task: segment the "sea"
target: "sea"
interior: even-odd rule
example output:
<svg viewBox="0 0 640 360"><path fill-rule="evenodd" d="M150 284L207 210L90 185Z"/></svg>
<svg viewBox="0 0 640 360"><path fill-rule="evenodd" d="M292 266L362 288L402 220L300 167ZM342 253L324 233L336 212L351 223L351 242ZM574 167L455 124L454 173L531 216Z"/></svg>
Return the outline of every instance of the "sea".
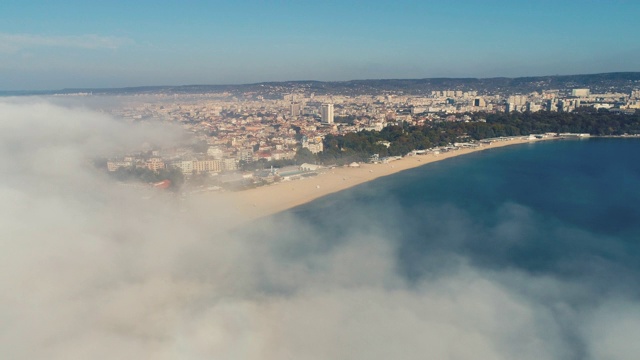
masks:
<svg viewBox="0 0 640 360"><path fill-rule="evenodd" d="M278 216L288 216L306 224L308 233L321 234L325 241L305 249L304 241L292 242L300 253L317 251L319 246L332 247L342 243L355 233L382 236L393 244L396 269L408 282L415 282L451 269L451 258L459 258L476 268L492 271L515 271L537 276L548 276L565 281L589 284L600 292L618 291L640 297L640 154L640 138L592 138L577 140L555 140L491 149L433 163L375 180L352 189L327 196ZM276 236L301 236L279 232Z"/></svg>
<svg viewBox="0 0 640 360"><path fill-rule="evenodd" d="M441 358L635 359L640 351L637 335L640 329L640 138L592 138L579 140L555 140L490 149L429 164L366 183L271 217L251 235L275 245L271 254L288 273L264 277L264 290L286 298L298 293L311 293L323 300L326 296L343 305L342 322L363 324L362 328L402 328L407 320L394 317L399 313L412 315L431 350L442 346L463 350L481 338L502 355L449 357L434 351ZM380 330L389 341L403 344L402 339ZM377 309L375 315L362 316L361 307ZM447 338L447 329L457 329L460 338ZM405 341L408 348L416 348L420 342ZM327 318L339 315L318 309Z"/></svg>

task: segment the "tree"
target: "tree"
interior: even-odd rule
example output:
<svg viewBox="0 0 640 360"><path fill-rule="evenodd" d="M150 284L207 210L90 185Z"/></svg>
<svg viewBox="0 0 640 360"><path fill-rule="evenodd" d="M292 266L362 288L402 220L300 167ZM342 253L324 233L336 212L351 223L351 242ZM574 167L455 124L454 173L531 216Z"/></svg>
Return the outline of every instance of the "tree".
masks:
<svg viewBox="0 0 640 360"><path fill-rule="evenodd" d="M308 148L302 148L302 147L297 150L295 157L295 160L296 164L311 163L315 163L317 160L317 156L311 152Z"/></svg>
<svg viewBox="0 0 640 360"><path fill-rule="evenodd" d="M500 113L492 114L480 113L471 115L471 119L485 119L487 122L453 122L431 123L421 126L414 126L404 123L400 126L389 126L380 131L365 131L337 136L327 135L324 139L324 151L316 155L317 159L325 164L332 163L342 164L352 161L361 161L376 153L382 156L393 155L403 155L415 149L426 149L437 145L442 146L461 141L465 141L469 138L477 140L503 136L515 136L551 132L574 132L598 135L640 134L640 113L628 114L616 114L606 111L583 111L572 113L543 112L529 113ZM381 140L388 141L392 144L388 149L377 143Z"/></svg>

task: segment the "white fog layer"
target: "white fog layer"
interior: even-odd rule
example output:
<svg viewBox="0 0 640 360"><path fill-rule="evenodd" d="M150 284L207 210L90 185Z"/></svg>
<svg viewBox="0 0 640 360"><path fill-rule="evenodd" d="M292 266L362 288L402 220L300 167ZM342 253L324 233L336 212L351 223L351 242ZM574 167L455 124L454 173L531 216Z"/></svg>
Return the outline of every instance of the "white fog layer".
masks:
<svg viewBox="0 0 640 360"><path fill-rule="evenodd" d="M181 200L176 196L121 186L93 166L92 159L151 144L170 144L180 138L180 128L134 125L87 109L53 104L41 99L0 101L0 248L0 353L4 359L277 359L634 359L639 355L640 304L621 293L573 307L568 299L591 295L592 288L546 276L535 276L514 270L492 271L473 266L463 254L447 253L441 260L452 269L411 282L398 272L394 229L373 224L356 227L334 246L324 246L324 235L312 229L307 221L292 214L259 221L254 231L245 231L225 204L207 200ZM522 226L527 216L515 214L498 229L508 235L511 226Z"/></svg>

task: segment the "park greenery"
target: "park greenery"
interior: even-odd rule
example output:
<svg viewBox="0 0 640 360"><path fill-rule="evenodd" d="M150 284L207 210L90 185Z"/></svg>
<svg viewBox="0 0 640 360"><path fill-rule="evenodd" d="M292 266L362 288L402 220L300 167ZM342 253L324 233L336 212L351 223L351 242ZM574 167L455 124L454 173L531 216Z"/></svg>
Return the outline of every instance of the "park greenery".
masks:
<svg viewBox="0 0 640 360"><path fill-rule="evenodd" d="M569 113L558 112L512 113L498 113L494 114L480 113L468 114L471 119L467 122L459 121L435 121L419 126L412 126L405 122L400 124L386 127L381 131L364 131L342 135L327 135L324 139L324 151L315 155L315 159L305 158L306 162L316 162L326 164L343 164L355 161L365 161L373 154L377 154L381 157L388 156L403 156L413 150L420 150L462 142L499 137L520 136L549 133L588 133L595 136L616 135L628 134L633 135L640 134L640 113L628 114L594 110L587 108L580 111ZM384 146L385 142L391 146Z"/></svg>

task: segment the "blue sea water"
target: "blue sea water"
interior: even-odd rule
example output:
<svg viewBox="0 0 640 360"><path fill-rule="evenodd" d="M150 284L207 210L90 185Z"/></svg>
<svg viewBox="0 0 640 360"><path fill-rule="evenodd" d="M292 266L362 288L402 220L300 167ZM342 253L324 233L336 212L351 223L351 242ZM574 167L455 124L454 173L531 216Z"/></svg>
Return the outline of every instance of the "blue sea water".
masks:
<svg viewBox="0 0 640 360"><path fill-rule="evenodd" d="M294 216L310 224L314 232L324 234L326 247L338 244L356 231L375 233L388 238L396 245L398 271L411 282L449 270L452 256L463 257L479 268L498 271L513 270L589 284L601 291L622 291L639 296L640 253L640 139L599 139L551 141L493 149L426 165L365 184L356 188L329 196L291 211ZM312 249L300 245L288 252L318 251L318 244Z"/></svg>
<svg viewBox="0 0 640 360"><path fill-rule="evenodd" d="M246 270L255 272L261 292L285 299L300 293L309 298L331 300L332 307L318 309L318 315L341 319L339 324L362 324L357 334L371 328L403 328L394 315L398 307L418 320L425 341L465 349L481 337L501 355L485 357L431 356L437 358L635 359L640 350L636 339L640 320L640 139L615 139L598 138L585 140L559 140L497 148L431 163L336 193L270 218L244 231L256 242L255 257L275 260L282 271L272 271L273 265ZM440 337L431 330L443 327L474 336L456 338ZM391 333L386 335L392 344L403 342ZM360 307L377 310L363 317ZM344 302L343 313L332 305ZM408 349L416 348L417 343L407 342Z"/></svg>

